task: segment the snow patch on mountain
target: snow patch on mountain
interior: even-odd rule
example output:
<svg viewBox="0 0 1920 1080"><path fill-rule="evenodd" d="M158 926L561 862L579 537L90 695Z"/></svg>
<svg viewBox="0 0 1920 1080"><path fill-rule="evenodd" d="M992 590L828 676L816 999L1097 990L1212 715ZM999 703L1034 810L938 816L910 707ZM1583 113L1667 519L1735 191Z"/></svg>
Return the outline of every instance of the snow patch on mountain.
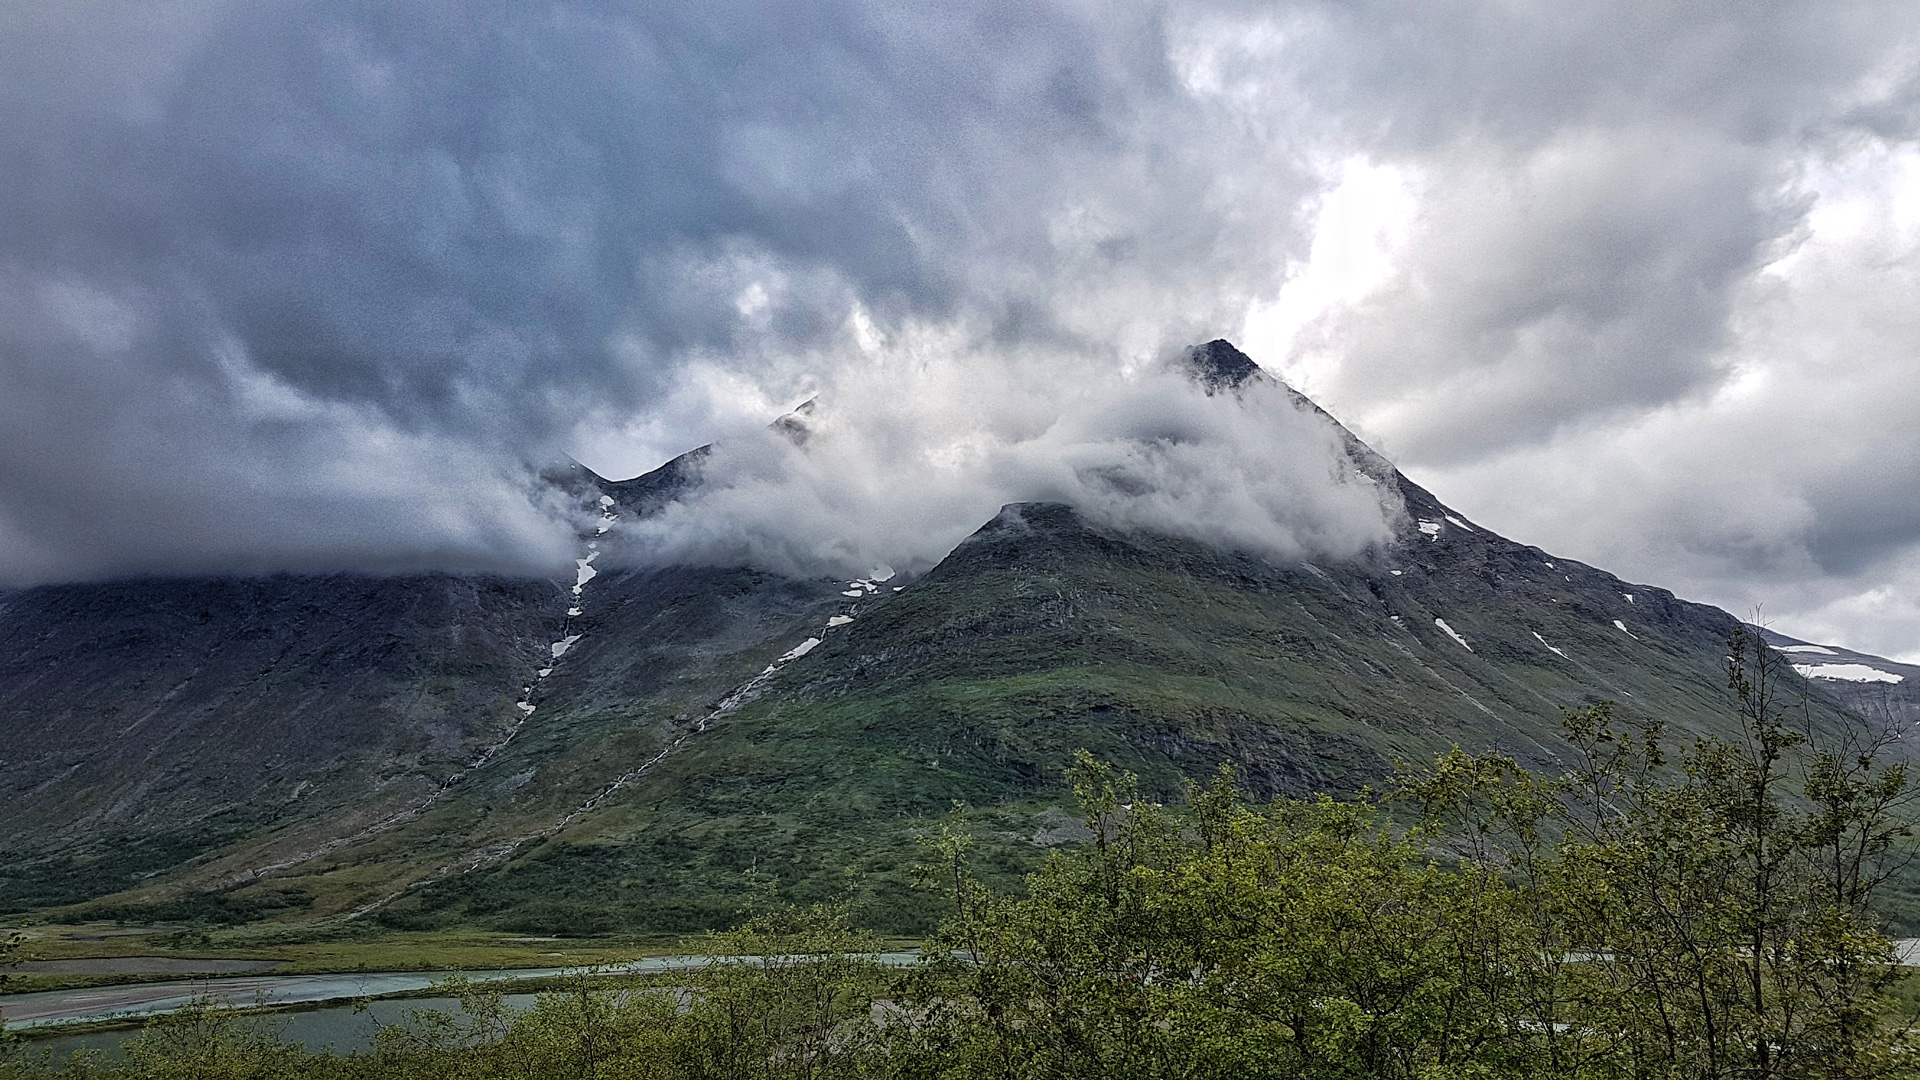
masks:
<svg viewBox="0 0 1920 1080"><path fill-rule="evenodd" d="M783 665L804 656L821 643L823 639L815 637L809 637L775 661L775 665Z"/></svg>
<svg viewBox="0 0 1920 1080"><path fill-rule="evenodd" d="M1852 663L1835 664L1793 665L1794 670L1806 678L1868 683L1870 682L1896 684L1905 680L1903 675L1881 671L1864 664Z"/></svg>

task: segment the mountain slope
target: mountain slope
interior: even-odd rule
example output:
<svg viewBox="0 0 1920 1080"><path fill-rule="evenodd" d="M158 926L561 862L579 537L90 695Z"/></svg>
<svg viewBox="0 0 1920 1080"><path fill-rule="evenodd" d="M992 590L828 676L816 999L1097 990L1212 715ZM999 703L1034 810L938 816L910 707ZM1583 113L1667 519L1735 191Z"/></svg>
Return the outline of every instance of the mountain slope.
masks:
<svg viewBox="0 0 1920 1080"><path fill-rule="evenodd" d="M678 570L597 574L576 597L565 583L432 576L381 578L344 576L142 582L38 588L0 597L0 731L0 901L16 909L77 901L156 879L162 896L288 879L335 863L374 868L340 902L360 902L415 875L437 852L500 839L476 825L526 803L535 817L617 775L621 762L591 760L661 740L826 617L837 583L797 583L745 570Z"/></svg>
<svg viewBox="0 0 1920 1080"><path fill-rule="evenodd" d="M414 802L493 728L505 725L535 604L553 588L543 583L433 576L383 579L325 576L52 586L0 596L0 710L6 736L0 764L0 895L16 906L60 902L125 887L135 876L164 870L290 819L371 820Z"/></svg>

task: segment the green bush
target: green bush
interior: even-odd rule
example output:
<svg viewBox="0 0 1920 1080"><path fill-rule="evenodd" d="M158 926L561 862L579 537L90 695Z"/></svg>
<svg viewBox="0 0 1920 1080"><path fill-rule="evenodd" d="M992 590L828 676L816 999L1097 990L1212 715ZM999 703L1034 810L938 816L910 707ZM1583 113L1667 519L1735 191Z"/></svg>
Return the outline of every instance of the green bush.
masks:
<svg viewBox="0 0 1920 1080"><path fill-rule="evenodd" d="M250 893L220 892L191 893L172 900L132 905L95 905L82 910L80 918L147 924L174 923L196 926L234 926L256 921L277 914L310 908L314 901L312 895L297 889L277 888L258 890Z"/></svg>

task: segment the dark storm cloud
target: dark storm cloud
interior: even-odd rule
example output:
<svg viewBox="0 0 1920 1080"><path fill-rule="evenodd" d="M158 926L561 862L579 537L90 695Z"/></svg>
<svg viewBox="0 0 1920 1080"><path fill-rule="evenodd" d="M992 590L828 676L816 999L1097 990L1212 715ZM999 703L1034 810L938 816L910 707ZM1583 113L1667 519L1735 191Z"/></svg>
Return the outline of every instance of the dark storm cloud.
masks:
<svg viewBox="0 0 1920 1080"><path fill-rule="evenodd" d="M876 418L897 461L995 461L980 439L1031 440L1072 397L1045 387L1133 377L1175 345L1235 332L1248 309L1304 273L1318 200L1354 161L1403 177L1411 209L1382 279L1256 357L1298 378L1413 467L1453 478L1476 513L1514 499L1513 526L1706 589L1756 575L1816 606L1907 579L1920 477L1904 438L1911 332L1900 314L1913 244L1865 247L1819 223L1819 212L1855 181L1891 193L1867 213L1894 222L1912 187L1844 163L1912 145L1918 22L1910 3L999 3L332 3L79 0L0 9L0 579L21 580L146 570L347 566L539 567L564 558L570 532L543 505L529 470L570 446L623 439L645 464L786 408L814 390L944 394ZM1766 467L1712 450L1744 438L1740 423L1813 439ZM1763 512L1723 504L1713 492L1743 485ZM1825 402L1812 426L1788 422L1811 393ZM1645 478L1626 495L1595 469ZM1827 313L1860 323L1834 343Z"/></svg>
<svg viewBox="0 0 1920 1080"><path fill-rule="evenodd" d="M471 395L510 397L533 387L643 379L651 373L611 371L606 339L627 328L659 353L727 342L732 326L699 281L682 278L679 256L739 237L769 257L829 265L863 296L937 308L954 302L955 246L973 214L991 214L977 171L1005 161L1008 142L1030 151L1104 137L1090 80L1104 77L1076 27L1046 25L1045 15L955 18L926 42L902 41L859 11L829 6L418 4L394 5L258 5L233 10L166 76L158 118L73 117L64 131L11 130L1 179L18 202L0 226L0 244L20 268L159 289L184 325L164 359L194 366L205 360L195 343L231 334L256 365L297 389L331 400L365 401L400 419L457 417ZM1024 86L977 85L968 68L1033 38L1044 53L990 72ZM984 132L999 142L983 160L931 150ZM787 316L800 337L818 312L803 307ZM946 200L933 174L943 164L956 191Z"/></svg>
<svg viewBox="0 0 1920 1080"><path fill-rule="evenodd" d="M463 469L511 473L513 457L550 455L584 410L644 414L688 356L721 354L749 374L764 358L817 348L842 331L851 304L893 321L966 316L1027 338L1083 336L1057 317L1061 277L1120 261L1160 264L1153 285L1188 296L1166 333L1216 321L1215 285L1241 258L1218 242L1244 211L1190 214L1210 182L1208 163L1161 114L1182 108L1153 15L1018 4L958 4L918 13L854 4L419 4L234 4L179 9L190 25L150 58L123 5L8 16L13 67L0 120L0 274L12 316L0 332L9 449L0 509L14 540L13 577L235 561L231 501L307 497L328 526L269 532L242 563L357 561L386 544L402 565L448 556L512 562L514 544L469 545L498 531L445 507L427 517L462 524L440 543L393 525L383 500L363 500L359 470L419 469L424 444L452 473L421 473L411 497L439 506ZM125 520L124 487L176 510ZM384 462L366 448L366 432L388 432L396 451ZM1087 218L1081 245L1058 228L1070 207ZM114 525L76 545L71 525L84 517ZM1145 181L1132 166L1149 153L1168 171ZM508 534L541 531L520 506Z"/></svg>

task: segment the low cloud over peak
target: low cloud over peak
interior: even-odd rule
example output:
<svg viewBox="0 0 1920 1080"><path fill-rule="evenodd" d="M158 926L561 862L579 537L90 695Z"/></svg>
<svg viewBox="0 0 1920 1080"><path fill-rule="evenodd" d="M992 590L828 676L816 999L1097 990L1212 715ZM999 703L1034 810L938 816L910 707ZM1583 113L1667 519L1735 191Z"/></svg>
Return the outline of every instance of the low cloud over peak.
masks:
<svg viewBox="0 0 1920 1080"><path fill-rule="evenodd" d="M1270 378L1247 379L1236 389L1203 383L1186 363L1159 365L1126 377L1115 376L1099 359L1056 355L1045 365L1002 354L922 350L905 366L884 355L841 367L804 418L804 439L781 423L740 429L719 441L699 463L700 484L681 500L619 531L614 557L645 562L749 564L791 573L857 575L879 564L914 573L930 567L1006 503L1063 502L1103 525L1185 536L1282 560L1351 558L1389 541L1400 507L1397 494L1360 472L1335 425Z"/></svg>

